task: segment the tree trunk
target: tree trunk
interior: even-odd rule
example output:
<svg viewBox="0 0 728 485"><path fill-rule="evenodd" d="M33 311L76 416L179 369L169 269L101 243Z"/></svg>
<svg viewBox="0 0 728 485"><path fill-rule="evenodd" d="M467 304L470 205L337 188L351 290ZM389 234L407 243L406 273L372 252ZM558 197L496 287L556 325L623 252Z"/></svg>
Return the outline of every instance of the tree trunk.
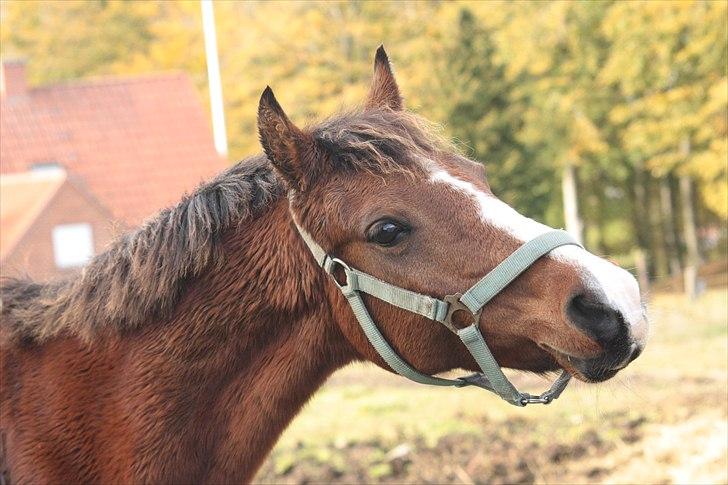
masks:
<svg viewBox="0 0 728 485"><path fill-rule="evenodd" d="M684 237L687 251L684 272L684 278L685 292L691 299L695 299L698 293L697 282L697 275L700 262L699 246L695 221L692 196L692 181L690 177L686 175L681 175L679 181L682 211Z"/></svg>
<svg viewBox="0 0 728 485"><path fill-rule="evenodd" d="M599 188L595 186L593 192L597 215L595 223L598 231L598 237L596 241L596 248L602 256L609 253L605 235L607 231L607 206L608 202L604 199L606 198L604 190L599 190Z"/></svg>
<svg viewBox="0 0 728 485"><path fill-rule="evenodd" d="M579 214L578 201L578 194L576 169L572 163L567 162L564 167L562 177L563 202L565 218L566 230L579 242L583 242L583 233L582 235L583 225Z"/></svg>
<svg viewBox="0 0 728 485"><path fill-rule="evenodd" d="M659 182L660 198L660 208L662 219L664 242L668 252L669 265L671 277L676 280L681 273L680 254L675 231L674 215L672 201L672 190L669 175L661 178Z"/></svg>
<svg viewBox="0 0 728 485"><path fill-rule="evenodd" d="M697 277L700 262L699 245L694 214L692 187L692 181L690 176L684 174L680 176L679 183L682 209L684 238L687 252L686 257L684 273L684 280L685 292L689 298L694 299L698 296ZM691 152L691 143L689 137L685 136L681 141L680 146L680 152L686 162Z"/></svg>
<svg viewBox="0 0 728 485"><path fill-rule="evenodd" d="M641 288L644 293L648 292L648 287L650 270L646 250L649 246L648 222L646 216L644 208L646 204L645 175L643 169L639 165L634 167L630 194L632 201L632 220L637 246L633 253L637 272Z"/></svg>
<svg viewBox="0 0 728 485"><path fill-rule="evenodd" d="M633 250L633 258L640 288L640 292L644 295L648 295L650 292L650 288L649 273L644 249L638 247Z"/></svg>
<svg viewBox="0 0 728 485"><path fill-rule="evenodd" d="M649 227L651 250L654 262L653 277L661 279L667 277L669 273L669 268L668 255L669 251L665 244L664 231L661 214L659 191L652 176L648 176L646 182L646 189Z"/></svg>

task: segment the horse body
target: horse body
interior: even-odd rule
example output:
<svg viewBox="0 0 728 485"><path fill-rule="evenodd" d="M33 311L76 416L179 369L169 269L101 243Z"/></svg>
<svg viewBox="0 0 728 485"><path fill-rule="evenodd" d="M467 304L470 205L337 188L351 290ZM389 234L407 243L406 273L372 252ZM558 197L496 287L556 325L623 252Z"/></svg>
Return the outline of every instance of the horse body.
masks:
<svg viewBox="0 0 728 485"><path fill-rule="evenodd" d="M415 116L406 112L385 53L379 48L373 83L365 107L303 131L292 125L268 88L259 104L259 132L265 155L241 162L111 245L73 279L47 284L10 280L3 282L0 321L0 430L5 442L1 463L13 483L83 482L226 483L250 481L277 438L307 400L332 372L354 360L366 360L391 370L369 342L335 282L319 268L295 226L302 226L324 249L377 278L418 293L441 298L469 288L523 243L520 234L542 231L542 227L506 207L491 194L482 166L462 157ZM607 380L637 356L644 345L646 327L634 277L576 247L540 259L488 303L475 323L499 365L542 373L561 369L585 381ZM463 350L462 342L444 326L367 296L366 308L398 355L419 372L433 374L457 368L479 370L473 356Z"/></svg>
<svg viewBox="0 0 728 485"><path fill-rule="evenodd" d="M130 336L110 335L92 345L72 336L61 336L41 345L28 343L2 349L2 419L13 482L24 483L52 482L61 477L70 482L94 482L215 483L248 481L283 429L329 374L355 357L334 326L330 307L312 290L319 276L291 229L287 202L279 197L258 217L228 233L221 243L227 256L221 268L205 274L180 300L177 309L167 321L152 322Z"/></svg>

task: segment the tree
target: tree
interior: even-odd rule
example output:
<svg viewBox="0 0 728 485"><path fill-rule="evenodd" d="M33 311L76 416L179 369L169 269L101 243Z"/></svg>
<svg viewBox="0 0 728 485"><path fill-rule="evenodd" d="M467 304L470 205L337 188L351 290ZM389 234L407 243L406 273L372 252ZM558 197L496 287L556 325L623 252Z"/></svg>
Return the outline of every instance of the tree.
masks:
<svg viewBox="0 0 728 485"><path fill-rule="evenodd" d="M702 257L699 226L725 226L728 215L728 99L726 2L599 1L589 2L370 2L254 2L216 2L216 19L231 157L237 159L259 152L255 123L257 101L264 86L270 82L289 113L298 122L319 119L362 102L371 75L371 54L383 41L391 52L407 105L431 120L443 122L447 131L465 145L470 155L486 163L493 191L522 212L558 227L565 223L564 205L583 222L586 246L618 256L623 263L649 269L653 276L676 272L681 263L690 268ZM97 0L56 2L0 1L0 46L3 56L28 56L32 83L38 84L90 76L182 69L191 75L207 103L205 62L198 2L134 2Z"/></svg>
<svg viewBox="0 0 728 485"><path fill-rule="evenodd" d="M153 38L150 27L159 5L149 2L96 1L35 2L3 2L1 14L3 26L1 37L4 55L18 55L30 58L30 81L36 84L73 79L81 77L111 73L137 53L147 49Z"/></svg>
<svg viewBox="0 0 728 485"><path fill-rule="evenodd" d="M603 29L614 45L610 57L602 72L602 78L618 87L622 101L611 113L611 123L622 127L623 150L633 159L639 161L653 176L663 178L673 173L679 175L684 239L687 247L686 264L686 289L691 295L695 294L697 267L700 259L692 192L693 179L698 180L706 207L723 219L728 213L728 185L726 181L726 91L728 87L725 69L727 60L726 7L725 2L625 3L614 4L605 19Z"/></svg>
<svg viewBox="0 0 728 485"><path fill-rule="evenodd" d="M493 40L493 32L481 22L469 8L462 6L450 27L451 34L446 37L444 48L435 66L431 99L440 105L441 115L449 134L466 146L472 157L485 163L493 190L507 202L529 215L543 219L548 203L550 186L553 175L551 168L532 161L525 146L517 139L526 105L526 100L517 98L515 94L516 81L506 78L505 66L497 61L497 47Z"/></svg>

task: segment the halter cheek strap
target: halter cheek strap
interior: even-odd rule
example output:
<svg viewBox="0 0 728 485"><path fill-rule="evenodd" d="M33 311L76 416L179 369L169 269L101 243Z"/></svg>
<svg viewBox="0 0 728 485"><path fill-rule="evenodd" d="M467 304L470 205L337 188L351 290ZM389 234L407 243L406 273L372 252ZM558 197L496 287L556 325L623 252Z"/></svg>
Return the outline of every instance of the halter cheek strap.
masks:
<svg viewBox="0 0 728 485"><path fill-rule="evenodd" d="M490 351L479 329L479 321L482 308L496 295L541 257L556 248L565 245L580 245L566 231L556 230L545 233L525 243L463 294L448 295L442 300L394 286L370 275L352 268L341 260L330 256L296 222L296 227L318 264L328 273L347 300L357 320L371 344L393 371L418 383L440 386L477 386L495 393L508 402L517 406L524 406L530 403L547 404L558 397L566 387L571 377L565 370L546 392L536 396L518 391L505 375ZM388 343L371 317L361 297L361 293L365 293L395 306L441 323L460 338L483 372L455 379L448 379L421 373L408 364ZM470 319L471 324L460 329L452 322L456 314ZM338 270L345 276L344 283L340 282L335 275Z"/></svg>

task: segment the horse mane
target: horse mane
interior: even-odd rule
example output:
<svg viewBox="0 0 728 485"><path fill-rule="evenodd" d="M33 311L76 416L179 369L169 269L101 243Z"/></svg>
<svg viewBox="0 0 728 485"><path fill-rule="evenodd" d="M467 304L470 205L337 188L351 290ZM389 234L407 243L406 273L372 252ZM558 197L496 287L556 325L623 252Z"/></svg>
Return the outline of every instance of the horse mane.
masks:
<svg viewBox="0 0 728 485"><path fill-rule="evenodd" d="M186 281L198 275L212 264L221 262L223 258L221 239L226 230L257 213L282 192L281 185L271 170L265 156L259 156L236 164L182 199L176 206L164 209L134 231L122 235L105 251L93 258L81 272L66 279L44 284L16 279L4 280L1 287L3 331L25 340L41 341L65 331L90 339L92 335L105 327L114 327L122 330L135 328L154 318L166 315L176 304Z"/></svg>
<svg viewBox="0 0 728 485"><path fill-rule="evenodd" d="M258 214L286 190L264 155L259 155L238 163L184 197L177 205L163 210L135 230L120 236L103 252L93 258L81 272L62 280L40 283L22 279L4 278L0 286L0 343L11 341L40 342L60 334L74 335L90 341L93 336L106 329L121 331L136 329L148 322L170 315L190 280L224 261L223 234ZM412 172L446 144L424 120L410 113L387 110L376 110L347 114L331 119L310 130L341 167L380 173L395 171Z"/></svg>

